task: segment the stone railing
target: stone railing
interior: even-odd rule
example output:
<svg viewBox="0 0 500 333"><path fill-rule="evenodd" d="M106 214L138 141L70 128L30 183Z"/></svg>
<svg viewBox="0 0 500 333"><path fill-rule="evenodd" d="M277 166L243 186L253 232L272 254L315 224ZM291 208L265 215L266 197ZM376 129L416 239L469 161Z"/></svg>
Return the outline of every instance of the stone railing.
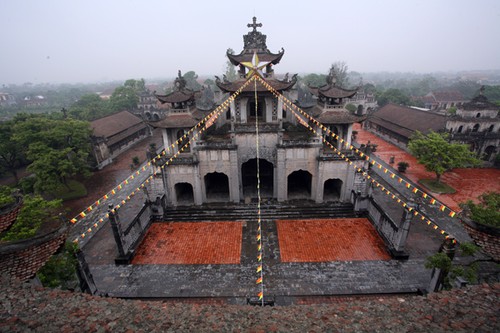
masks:
<svg viewBox="0 0 500 333"><path fill-rule="evenodd" d="M25 281L33 277L36 273L63 244L69 231L69 226L61 220L60 225L55 229L44 234L29 239L3 243L0 244L0 275L6 273L10 278Z"/></svg>

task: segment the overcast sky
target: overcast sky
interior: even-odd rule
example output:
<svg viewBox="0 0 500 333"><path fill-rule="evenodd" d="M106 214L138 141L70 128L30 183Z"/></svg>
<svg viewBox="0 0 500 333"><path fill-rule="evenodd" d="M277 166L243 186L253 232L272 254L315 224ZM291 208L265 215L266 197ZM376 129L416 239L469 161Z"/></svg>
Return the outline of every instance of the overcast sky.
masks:
<svg viewBox="0 0 500 333"><path fill-rule="evenodd" d="M293 0L277 1L175 0L0 0L0 84L41 83L49 82L60 83L94 82L146 78L174 77L179 69L185 72L192 70L201 75L223 73L226 61L225 52L230 47L238 53L244 48L242 36L250 30L247 26L255 15L263 27L258 29L267 35L267 45L271 52L277 52L283 47L286 54L275 69L277 73L326 73L334 61L345 61L351 70L362 72L397 71L423 73L427 72L487 69L500 69L500 0L343 0L339 1Z"/></svg>

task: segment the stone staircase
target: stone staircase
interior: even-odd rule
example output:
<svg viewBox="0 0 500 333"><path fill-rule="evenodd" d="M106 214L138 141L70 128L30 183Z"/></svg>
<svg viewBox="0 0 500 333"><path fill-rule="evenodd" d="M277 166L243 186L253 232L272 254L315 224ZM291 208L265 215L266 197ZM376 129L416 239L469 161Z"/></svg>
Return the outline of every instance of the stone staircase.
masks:
<svg viewBox="0 0 500 333"><path fill-rule="evenodd" d="M266 220L293 219L349 218L364 217L363 213L354 212L352 203L327 203L319 204L308 202L301 202L299 203L269 203L261 204L261 219ZM164 213L164 221L168 222L195 221L232 221L237 220L244 221L256 219L257 213L257 203L245 204L211 203L213 204L198 206L183 206L167 208Z"/></svg>

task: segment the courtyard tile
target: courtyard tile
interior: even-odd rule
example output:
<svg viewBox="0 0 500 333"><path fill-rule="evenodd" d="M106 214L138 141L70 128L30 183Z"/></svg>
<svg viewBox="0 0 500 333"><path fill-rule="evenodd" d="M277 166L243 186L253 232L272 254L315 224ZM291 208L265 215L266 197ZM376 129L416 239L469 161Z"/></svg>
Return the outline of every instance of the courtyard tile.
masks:
<svg viewBox="0 0 500 333"><path fill-rule="evenodd" d="M292 220L276 220L282 262L316 262L339 261L376 260L390 260L390 255L386 252L384 244L367 218L345 218L344 219Z"/></svg>
<svg viewBox="0 0 500 333"><path fill-rule="evenodd" d="M174 222L172 223L156 223L152 224L139 247L131 264L240 264L243 222Z"/></svg>

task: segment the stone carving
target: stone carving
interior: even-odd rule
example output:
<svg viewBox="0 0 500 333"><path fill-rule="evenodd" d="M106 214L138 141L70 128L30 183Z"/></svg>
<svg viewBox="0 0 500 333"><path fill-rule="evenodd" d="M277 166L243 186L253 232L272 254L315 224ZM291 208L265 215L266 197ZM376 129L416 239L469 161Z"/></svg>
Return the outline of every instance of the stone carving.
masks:
<svg viewBox="0 0 500 333"><path fill-rule="evenodd" d="M177 91L181 91L181 90L185 89L187 83L183 76L182 77L181 70L178 71L178 76L175 80L174 82L174 86Z"/></svg>

